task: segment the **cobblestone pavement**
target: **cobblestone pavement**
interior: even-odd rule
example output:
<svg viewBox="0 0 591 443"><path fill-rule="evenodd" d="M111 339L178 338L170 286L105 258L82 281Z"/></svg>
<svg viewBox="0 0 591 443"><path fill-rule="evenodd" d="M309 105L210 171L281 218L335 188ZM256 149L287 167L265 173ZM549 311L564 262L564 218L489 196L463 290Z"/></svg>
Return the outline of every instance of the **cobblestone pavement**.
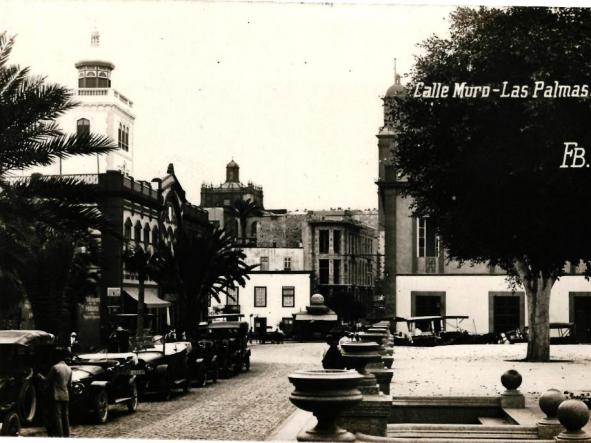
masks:
<svg viewBox="0 0 591 443"><path fill-rule="evenodd" d="M111 407L109 421L104 425L80 424L72 425L72 436L91 438L129 438L263 440L296 409L287 399L292 389L286 375L299 368L313 366L317 356L321 353L321 344L298 344L289 343L282 345L253 345L252 350L251 370L234 377L209 384L204 388L192 388L188 394L179 393L170 401L148 400L140 403L137 411L130 415L124 406ZM45 436L39 429L23 429L23 435Z"/></svg>

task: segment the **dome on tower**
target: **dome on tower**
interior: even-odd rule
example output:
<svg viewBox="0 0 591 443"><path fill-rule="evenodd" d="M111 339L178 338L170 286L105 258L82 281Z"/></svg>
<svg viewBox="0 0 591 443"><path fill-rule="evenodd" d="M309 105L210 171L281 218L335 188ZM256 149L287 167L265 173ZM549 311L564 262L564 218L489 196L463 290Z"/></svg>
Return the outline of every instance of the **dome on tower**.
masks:
<svg viewBox="0 0 591 443"><path fill-rule="evenodd" d="M226 167L229 168L235 168L240 166L232 159L231 162L228 163Z"/></svg>
<svg viewBox="0 0 591 443"><path fill-rule="evenodd" d="M403 85L401 85L400 79L400 75L396 74L395 77L395 83L391 86L390 86L386 92L385 97L390 97L397 96L405 94L405 89Z"/></svg>
<svg viewBox="0 0 591 443"><path fill-rule="evenodd" d="M104 48L100 43L100 34L96 31L91 32L90 48L85 51L85 55L75 66L79 73L78 88L111 88L111 73L116 66L108 60L107 54Z"/></svg>

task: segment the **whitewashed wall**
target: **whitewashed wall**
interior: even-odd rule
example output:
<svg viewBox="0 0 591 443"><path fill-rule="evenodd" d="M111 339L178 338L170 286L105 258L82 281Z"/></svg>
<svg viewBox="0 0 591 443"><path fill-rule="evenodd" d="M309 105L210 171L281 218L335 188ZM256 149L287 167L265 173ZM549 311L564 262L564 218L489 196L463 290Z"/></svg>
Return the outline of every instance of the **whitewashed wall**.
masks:
<svg viewBox="0 0 591 443"><path fill-rule="evenodd" d="M504 276L437 276L421 275L419 276L397 276L396 281L397 295L396 293L397 316L404 317L411 317L411 291L444 291L446 295L446 315L468 315L470 318L463 321L461 326L471 332L484 333L489 332L489 291L511 291ZM550 322L569 322L569 291L586 291L591 292L591 283L580 276L568 276L560 279L553 287L550 309ZM406 327L405 323L399 323L398 329L406 333ZM526 307L525 318L527 323L527 305Z"/></svg>
<svg viewBox="0 0 591 443"><path fill-rule="evenodd" d="M250 278L244 288L240 287L238 295L238 301L244 321L250 321L251 317L266 317L268 326L275 328L285 316L291 318L293 314L305 309L309 304L311 295L310 291L311 273L255 273L249 274ZM282 307L282 286L293 286L295 289L295 300L294 307L288 308ZM267 302L266 307L254 307L254 288L258 286L267 287ZM222 306L226 304L225 295L221 294L222 304L217 306ZM214 300L213 305L217 304Z"/></svg>

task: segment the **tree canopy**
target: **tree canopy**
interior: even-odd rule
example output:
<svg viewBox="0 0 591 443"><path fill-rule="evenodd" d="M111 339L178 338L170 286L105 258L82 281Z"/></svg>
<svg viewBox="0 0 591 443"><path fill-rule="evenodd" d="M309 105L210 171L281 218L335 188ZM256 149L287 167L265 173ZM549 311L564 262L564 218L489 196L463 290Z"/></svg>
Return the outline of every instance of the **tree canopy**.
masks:
<svg viewBox="0 0 591 443"><path fill-rule="evenodd" d="M421 44L422 53L416 58L405 93L393 99L391 120L397 133L395 165L404 182L403 191L411 197L414 215L431 219L441 237L449 258L460 261L485 262L500 266L525 286L528 295L537 293L562 275L567 262L591 264L591 237L587 234L589 217L588 202L591 196L591 168L562 168L566 142L577 142L581 146L591 146L591 97L573 97L572 86L591 85L591 10L575 8L511 8L459 8L451 15L449 38L432 36ZM491 91L488 97L453 96L455 83L489 87ZM447 97L427 96L425 87L435 83L447 84L451 90ZM569 96L557 97L556 83L571 86ZM503 88L509 93L516 86L519 97L503 97ZM532 359L547 359L548 353L541 352ZM531 312L537 309L527 304Z"/></svg>
<svg viewBox="0 0 591 443"><path fill-rule="evenodd" d="M97 187L74 178L33 175L28 178L17 178L22 171L35 166L47 166L60 159L84 155L101 155L117 147L108 137L94 134L64 134L56 120L78 104L72 98L72 92L61 85L50 83L43 77L31 75L29 68L7 63L15 40L0 32L0 285L4 296L8 290L13 299L24 292L31 302L37 326L59 333L70 326L68 321L61 321L64 314L71 313L73 303L93 289L87 287L95 284L96 254L82 253L81 248L94 249L93 231L110 227L96 206L99 197Z"/></svg>

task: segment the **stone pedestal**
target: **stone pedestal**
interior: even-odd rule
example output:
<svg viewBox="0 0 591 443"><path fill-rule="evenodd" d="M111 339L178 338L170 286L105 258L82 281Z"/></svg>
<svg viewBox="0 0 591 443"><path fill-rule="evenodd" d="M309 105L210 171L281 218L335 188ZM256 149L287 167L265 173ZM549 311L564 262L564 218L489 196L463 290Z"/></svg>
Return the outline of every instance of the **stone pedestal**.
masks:
<svg viewBox="0 0 591 443"><path fill-rule="evenodd" d="M338 423L346 427L353 432L359 432L379 436L385 436L392 401L391 396L380 393L375 375L366 369L367 364L377 363L379 367L375 369L383 370L384 366L378 353L379 345L374 342L355 342L342 344L343 357L348 367L356 369L363 377L359 385L359 389L363 395L363 399L360 403L342 413Z"/></svg>
<svg viewBox="0 0 591 443"><path fill-rule="evenodd" d="M392 369L376 368L377 369L372 368L368 368L368 371L373 374L376 378L379 389L383 394L390 395L390 387L391 381L393 377L394 372Z"/></svg>
<svg viewBox="0 0 591 443"><path fill-rule="evenodd" d="M307 371L297 371L287 376L296 389L290 394L290 401L298 408L312 412L317 419L317 425L310 429L304 429L297 437L298 441L354 442L356 437L351 433L337 425L337 418L342 410L355 405L361 401L362 396L357 386L361 378L358 372L342 370L309 370Z"/></svg>
<svg viewBox="0 0 591 443"><path fill-rule="evenodd" d="M501 381L506 390L506 391L501 394L501 408L525 408L525 399L522 393L517 388L522 384L522 376L517 371L512 369L505 372L501 377Z"/></svg>
<svg viewBox="0 0 591 443"><path fill-rule="evenodd" d="M382 357L383 365L387 368L391 368L394 360L393 355L393 348L389 347L385 347L383 344L386 338L385 334L381 332L363 332L359 334L361 342L374 342L379 344L378 352Z"/></svg>
<svg viewBox="0 0 591 443"><path fill-rule="evenodd" d="M572 399L563 401L558 408L557 415L559 421L564 426L565 430L555 437L555 441L565 441L581 443L582 442L591 442L591 435L587 434L582 428L586 425L589 420L589 410L586 404L579 400Z"/></svg>
<svg viewBox="0 0 591 443"><path fill-rule="evenodd" d="M525 399L522 393L518 390L513 390L511 391L507 390L501 394L501 407L504 408L512 408L510 409L525 408Z"/></svg>
<svg viewBox="0 0 591 443"><path fill-rule="evenodd" d="M392 405L392 399L390 395L379 394L377 395L363 395L363 400L355 406L342 412L337 422L338 425L344 427L352 432L358 432L375 436L385 437L387 432L387 426Z"/></svg>
<svg viewBox="0 0 591 443"><path fill-rule="evenodd" d="M393 364L394 359L393 356L389 355L383 355L382 357L383 363L386 368L391 369Z"/></svg>
<svg viewBox="0 0 591 443"><path fill-rule="evenodd" d="M343 357L348 369L354 369L363 377L359 385L359 389L363 395L375 395L379 393L376 379L374 375L368 372L366 368L369 363L378 363L383 368L383 364L381 361L381 357L378 352L379 348L379 344L372 342L352 342L342 344L343 353Z"/></svg>
<svg viewBox="0 0 591 443"><path fill-rule="evenodd" d="M560 423L557 417L557 411L560 404L565 400L565 396L557 389L551 389L541 395L538 402L541 410L547 415L537 423L538 435L540 439L553 439L565 429Z"/></svg>
<svg viewBox="0 0 591 443"><path fill-rule="evenodd" d="M564 430L563 426L562 426L557 419L553 422L547 421L549 422L544 422L545 419L541 419L536 425L539 439L548 440L552 440Z"/></svg>

